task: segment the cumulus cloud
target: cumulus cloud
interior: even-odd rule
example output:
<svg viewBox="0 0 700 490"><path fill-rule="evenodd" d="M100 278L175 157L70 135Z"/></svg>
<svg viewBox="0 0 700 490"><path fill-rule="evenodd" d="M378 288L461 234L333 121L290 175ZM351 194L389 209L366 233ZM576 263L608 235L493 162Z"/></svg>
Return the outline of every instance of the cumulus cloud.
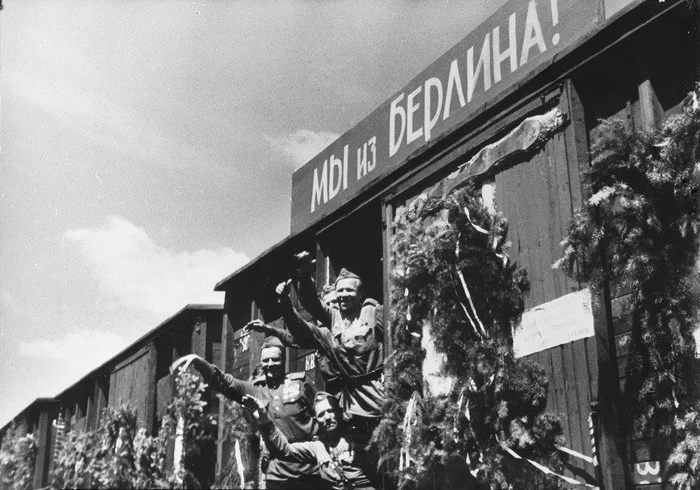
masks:
<svg viewBox="0 0 700 490"><path fill-rule="evenodd" d="M81 375L95 368L126 346L124 339L118 335L110 332L85 329L80 329L66 333L58 339L40 339L29 341L19 341L19 354L26 358L53 361L60 361L63 368L68 374Z"/></svg>
<svg viewBox="0 0 700 490"><path fill-rule="evenodd" d="M339 137L339 134L331 132L317 132L306 129L302 129L294 133L277 138L265 135L265 139L270 143L274 150L289 158L295 169L300 167L306 163Z"/></svg>
<svg viewBox="0 0 700 490"><path fill-rule="evenodd" d="M85 228L66 231L64 237L67 241L77 245L89 264L98 283L100 296L110 307L122 307L162 314L172 314L188 303L222 303L223 294L213 292L214 283L249 261L245 255L227 247L212 250L202 249L196 251L174 252L155 243L143 229L120 217L111 216L105 225L99 228Z"/></svg>

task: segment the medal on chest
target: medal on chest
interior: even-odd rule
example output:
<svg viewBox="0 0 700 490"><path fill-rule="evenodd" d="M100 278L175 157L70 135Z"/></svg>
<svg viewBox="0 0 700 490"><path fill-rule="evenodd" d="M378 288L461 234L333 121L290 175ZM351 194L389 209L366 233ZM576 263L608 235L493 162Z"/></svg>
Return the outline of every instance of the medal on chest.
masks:
<svg viewBox="0 0 700 490"><path fill-rule="evenodd" d="M330 452L333 459L339 462L353 463L354 455L354 451L345 439L341 439L340 443L334 448L330 448Z"/></svg>
<svg viewBox="0 0 700 490"><path fill-rule="evenodd" d="M293 401L297 399L301 393L301 383L297 381L293 381L286 379L282 388L282 397L284 402Z"/></svg>

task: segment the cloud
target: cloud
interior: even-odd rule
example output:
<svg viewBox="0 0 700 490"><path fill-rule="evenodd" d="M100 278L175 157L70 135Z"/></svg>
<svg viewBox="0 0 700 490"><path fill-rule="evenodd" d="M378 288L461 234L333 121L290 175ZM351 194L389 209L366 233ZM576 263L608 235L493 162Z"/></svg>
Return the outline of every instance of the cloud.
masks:
<svg viewBox="0 0 700 490"><path fill-rule="evenodd" d="M7 71L3 76L6 86L11 93L21 99L26 103L39 109L55 120L63 128L71 131L85 140L136 159L165 167L186 166L191 162L200 162L206 159L196 148L163 130L155 121L148 118L146 114L129 107L126 103L116 104L104 94L85 91L70 83L55 79L45 80L18 72Z"/></svg>
<svg viewBox="0 0 700 490"><path fill-rule="evenodd" d="M263 137L270 143L274 150L291 159L295 169L300 167L306 163L319 153L340 136L339 134L331 132L317 132L306 129L302 129L286 136L276 138L266 135Z"/></svg>
<svg viewBox="0 0 700 490"><path fill-rule="evenodd" d="M188 303L219 303L223 301L222 293L212 292L216 282L249 261L245 255L227 247L214 250L203 249L192 252L174 252L155 243L143 229L120 217L111 216L104 227L69 230L63 235L66 240L76 245L87 260L98 283L100 296L110 306L149 311L156 314L172 314Z"/></svg>
<svg viewBox="0 0 700 490"><path fill-rule="evenodd" d="M10 310L14 306L15 302L14 297L9 291L5 290L0 290L0 312L5 312Z"/></svg>
<svg viewBox="0 0 700 490"><path fill-rule="evenodd" d="M84 374L102 363L125 347L126 343L123 338L116 334L108 332L85 329L80 329L67 333L59 339L40 339L29 341L19 341L19 354L24 357L47 361L61 361L63 369L70 374L79 375Z"/></svg>

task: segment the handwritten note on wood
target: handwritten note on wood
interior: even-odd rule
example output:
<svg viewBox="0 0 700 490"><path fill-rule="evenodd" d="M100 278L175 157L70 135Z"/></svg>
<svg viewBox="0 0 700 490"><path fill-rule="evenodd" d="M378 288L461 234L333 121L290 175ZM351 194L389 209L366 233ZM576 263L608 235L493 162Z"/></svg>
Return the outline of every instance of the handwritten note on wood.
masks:
<svg viewBox="0 0 700 490"><path fill-rule="evenodd" d="M594 321L591 303L591 294L589 288L569 294L540 305L524 313L520 324L513 333L514 351L516 357L521 357L545 350L550 348L594 335Z"/></svg>

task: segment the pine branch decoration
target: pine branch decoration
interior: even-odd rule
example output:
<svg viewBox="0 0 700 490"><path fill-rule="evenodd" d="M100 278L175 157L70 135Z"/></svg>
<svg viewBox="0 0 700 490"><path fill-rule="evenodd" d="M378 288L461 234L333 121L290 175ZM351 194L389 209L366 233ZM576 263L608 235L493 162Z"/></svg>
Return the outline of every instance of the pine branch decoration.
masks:
<svg viewBox="0 0 700 490"><path fill-rule="evenodd" d="M384 417L375 436L386 467L395 471L401 488L522 488L525 484L542 488L558 488L558 483L506 454L500 444L504 444L523 455L556 469L560 463L553 447L562 443L560 424L555 417L545 414L548 380L537 365L513 357L512 330L518 324L524 308L523 295L529 290L526 272L507 259L507 225L502 216L489 214L474 186L468 186L442 198L421 196L396 214L392 247L395 263L392 281L392 327L396 349L388 363L385 383L387 395ZM448 394L434 396L425 382L421 366L426 357L420 343L426 326L439 354L445 354L444 375L454 381ZM411 464L399 466L400 453L406 442L403 430L407 404L415 392L420 395L420 402L410 434Z"/></svg>
<svg viewBox="0 0 700 490"><path fill-rule="evenodd" d="M660 130L649 132L631 132L622 121L607 121L599 139L592 145L592 161L587 176L593 194L573 219L563 245L564 255L557 265L590 284L599 291L609 284L613 298L626 296L632 314L631 351L627 374L627 392L633 394L628 409L635 416L637 432L651 434L654 430L670 438L673 444L684 438L678 422L698 408L694 366L695 348L693 333L698 325L698 242L700 227L699 175L700 171L700 105L698 101L699 87L685 99L681 113L668 119Z"/></svg>

